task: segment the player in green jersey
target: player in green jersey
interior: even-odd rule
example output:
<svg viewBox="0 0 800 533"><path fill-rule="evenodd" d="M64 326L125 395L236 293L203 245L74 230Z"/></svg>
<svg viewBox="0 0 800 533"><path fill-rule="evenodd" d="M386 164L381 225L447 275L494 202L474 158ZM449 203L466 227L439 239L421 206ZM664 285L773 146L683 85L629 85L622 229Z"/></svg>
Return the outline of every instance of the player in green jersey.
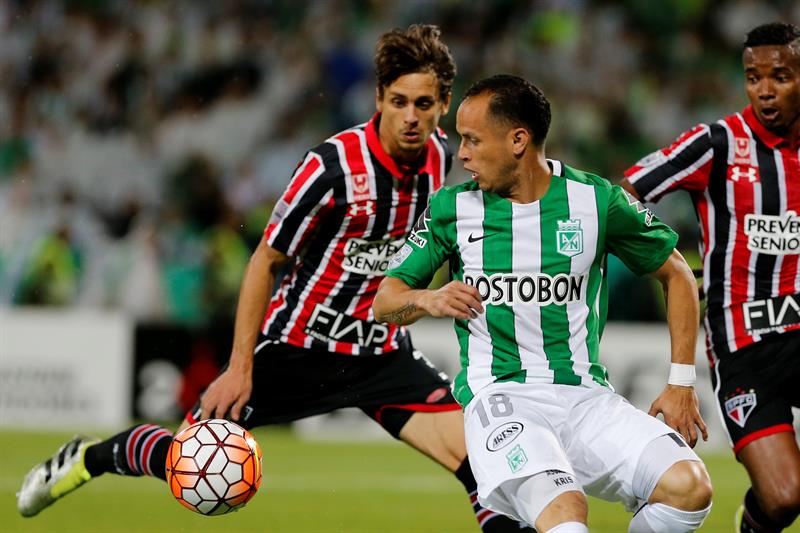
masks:
<svg viewBox="0 0 800 533"><path fill-rule="evenodd" d="M462 139L458 154L473 181L437 192L401 250L394 257L372 307L378 320L406 325L426 315L454 318L463 367L453 383L454 394L465 410L465 434L482 505L533 524L539 532L586 533L587 494L622 503L635 514L628 530L635 533L688 532L699 528L711 507L711 484L704 465L691 449L700 434L707 436L694 388L694 349L698 323L698 297L691 271L675 249L676 234L620 188L600 178L545 158L544 144L550 121L550 104L534 85L516 76L499 75L478 82L469 89L457 113L457 129ZM647 414L634 408L611 389L606 370L597 357L607 306L605 254L615 254L636 274L652 273L665 287L672 347L672 366L668 383ZM447 260L454 280L438 290L426 289L434 273ZM662 412L665 423L654 417Z"/></svg>

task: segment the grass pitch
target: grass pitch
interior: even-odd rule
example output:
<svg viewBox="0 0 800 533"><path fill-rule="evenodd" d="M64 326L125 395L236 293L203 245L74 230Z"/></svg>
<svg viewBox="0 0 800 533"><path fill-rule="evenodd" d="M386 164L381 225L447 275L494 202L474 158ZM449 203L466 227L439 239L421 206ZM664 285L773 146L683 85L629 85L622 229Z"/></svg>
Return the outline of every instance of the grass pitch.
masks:
<svg viewBox="0 0 800 533"><path fill-rule="evenodd" d="M387 533L430 532L442 533L479 532L463 489L453 476L431 461L404 445L395 443L326 443L302 441L285 429L263 428L253 432L264 452L264 478L260 491L245 509L227 516L205 517L191 513L174 500L163 482L152 478L140 479L106 475L91 482L34 518L24 519L16 512L15 493L27 469L53 452L72 435L11 432L0 432L0 531L9 532L166 532L259 531L274 533L339 532ZM745 472L729 453L705 457L715 488L714 508L701 531L708 533L733 533L733 515L748 484ZM589 529L596 533L625 533L630 517L620 505L590 499Z"/></svg>

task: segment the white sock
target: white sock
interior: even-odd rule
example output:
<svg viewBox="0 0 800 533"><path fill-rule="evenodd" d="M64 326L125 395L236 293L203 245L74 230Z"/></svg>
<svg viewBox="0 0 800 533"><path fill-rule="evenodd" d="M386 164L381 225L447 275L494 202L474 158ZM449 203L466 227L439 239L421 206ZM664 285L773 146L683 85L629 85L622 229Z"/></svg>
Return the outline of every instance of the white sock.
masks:
<svg viewBox="0 0 800 533"><path fill-rule="evenodd" d="M645 505L632 519L629 526L628 533L690 533L699 528L710 511L711 505L701 511L684 511L659 503Z"/></svg>
<svg viewBox="0 0 800 533"><path fill-rule="evenodd" d="M550 529L546 533L590 533L586 525L582 523L578 522L564 522Z"/></svg>

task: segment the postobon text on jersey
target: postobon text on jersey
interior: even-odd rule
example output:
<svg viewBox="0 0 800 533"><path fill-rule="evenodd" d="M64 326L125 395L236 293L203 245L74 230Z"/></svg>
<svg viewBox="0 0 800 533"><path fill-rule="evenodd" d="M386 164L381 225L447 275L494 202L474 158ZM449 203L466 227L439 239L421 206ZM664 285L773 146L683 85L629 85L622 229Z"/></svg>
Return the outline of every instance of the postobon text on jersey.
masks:
<svg viewBox="0 0 800 533"><path fill-rule="evenodd" d="M473 286L479 291L482 301L489 305L501 305L528 304L547 305L551 304L562 305L570 302L579 301L584 293L584 286L587 275L578 276L566 274L560 274L553 276L546 274L540 274L533 276L502 273L489 275L481 274L477 275L465 274L463 280L466 284Z"/></svg>

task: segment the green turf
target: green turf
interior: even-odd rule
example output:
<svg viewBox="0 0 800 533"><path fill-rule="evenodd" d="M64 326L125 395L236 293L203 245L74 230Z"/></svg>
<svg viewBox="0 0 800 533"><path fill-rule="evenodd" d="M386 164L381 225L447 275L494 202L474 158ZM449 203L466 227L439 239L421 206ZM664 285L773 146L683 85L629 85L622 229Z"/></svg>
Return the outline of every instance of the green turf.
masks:
<svg viewBox="0 0 800 533"><path fill-rule="evenodd" d="M0 530L7 532L156 532L259 531L279 533L331 532L479 532L461 485L451 475L428 459L402 445L393 443L322 443L301 441L285 430L268 429L254 432L264 452L264 481L259 492L246 508L229 516L205 517L191 513L173 499L162 482L154 479L128 479L110 475L94 480L34 518L24 519L16 513L14 493L28 468L51 453L72 435L1 432L0 441ZM702 532L733 533L732 516L747 485L744 470L728 455L705 457L715 486L715 504ZM590 503L590 530L599 533L625 533L629 518L620 505L592 499Z"/></svg>

